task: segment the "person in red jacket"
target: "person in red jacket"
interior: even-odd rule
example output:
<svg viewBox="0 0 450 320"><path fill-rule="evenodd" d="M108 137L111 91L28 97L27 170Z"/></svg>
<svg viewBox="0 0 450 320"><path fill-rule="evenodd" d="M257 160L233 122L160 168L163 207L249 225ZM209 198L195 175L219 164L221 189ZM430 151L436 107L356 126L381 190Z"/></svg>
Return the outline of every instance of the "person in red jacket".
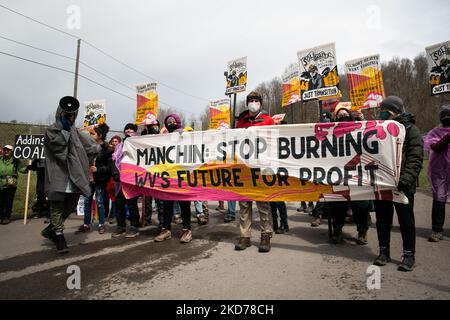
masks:
<svg viewBox="0 0 450 320"><path fill-rule="evenodd" d="M273 119L262 111L262 98L260 94L256 92L251 92L246 99L248 110L243 111L239 116L236 126L238 128L247 128L253 126L258 126L275 125ZM270 252L270 239L273 233L272 220L271 212L269 202L263 202L257 201L256 204L260 215L261 235L261 240L259 248L259 252ZM251 235L252 213L252 202L242 201L239 202L240 210L240 228L241 236L238 242L235 246L235 250L244 250L251 245L250 239Z"/></svg>

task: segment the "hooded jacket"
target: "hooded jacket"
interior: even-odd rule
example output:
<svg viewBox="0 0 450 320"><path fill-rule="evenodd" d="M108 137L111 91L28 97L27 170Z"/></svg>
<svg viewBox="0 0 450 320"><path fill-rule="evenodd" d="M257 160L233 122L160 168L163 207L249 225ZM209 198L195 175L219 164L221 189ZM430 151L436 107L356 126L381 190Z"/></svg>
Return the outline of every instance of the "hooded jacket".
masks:
<svg viewBox="0 0 450 320"><path fill-rule="evenodd" d="M168 118L173 117L175 119L177 126L176 130L172 132L183 132L183 129L181 119L177 114L171 114L167 116L166 116L164 120L164 124L167 129L168 129L168 127L167 122Z"/></svg>
<svg viewBox="0 0 450 320"><path fill-rule="evenodd" d="M245 110L239 115L238 120L236 126L236 128L246 128L254 126L260 126L275 125L274 119L266 114L262 112L259 112L256 116L252 116L249 114L249 110Z"/></svg>
<svg viewBox="0 0 450 320"><path fill-rule="evenodd" d="M399 189L407 193L416 193L416 181L422 168L423 162L423 140L419 130L415 125L415 117L410 113L404 112L394 119L405 126L406 132L405 139L402 151L402 160L399 184Z"/></svg>
<svg viewBox="0 0 450 320"><path fill-rule="evenodd" d="M60 200L57 194L64 193L81 193L87 196L91 194L89 182L89 169L100 150L100 145L92 138L88 134L80 133L74 125L71 126L69 131L64 130L61 120L61 113L64 111L58 106L55 117L55 123L49 126L45 133L44 142L44 148L46 157L45 162L46 167L45 174L45 192L50 200Z"/></svg>

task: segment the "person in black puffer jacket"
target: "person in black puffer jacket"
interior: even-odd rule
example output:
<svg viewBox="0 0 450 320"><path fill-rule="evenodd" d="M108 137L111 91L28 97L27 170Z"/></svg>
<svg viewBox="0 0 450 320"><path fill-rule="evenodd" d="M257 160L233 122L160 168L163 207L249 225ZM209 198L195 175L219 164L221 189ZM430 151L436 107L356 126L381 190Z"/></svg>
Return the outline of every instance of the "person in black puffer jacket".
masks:
<svg viewBox="0 0 450 320"><path fill-rule="evenodd" d="M415 125L415 117L410 113L405 112L403 102L398 96L390 96L383 100L380 106L380 120L394 120L404 125L406 133L402 151L402 159L399 182L397 188L405 194L409 202L408 204L396 203L383 200L375 201L376 221L377 231L380 250L379 255L374 262L374 265L383 266L391 260L390 255L390 237L391 227L393 220L393 210L395 205L403 241L403 258L397 269L401 271L412 271L415 264L415 236L414 201L414 195L416 191L416 182L422 168L423 156L423 140L418 129Z"/></svg>
<svg viewBox="0 0 450 320"><path fill-rule="evenodd" d="M106 186L111 177L112 171L112 151L105 141L109 128L106 124L102 124L90 130L90 135L100 144L101 150L95 160L94 164L90 169L90 185L92 193L89 197L85 197L84 204L84 224L80 227L76 233L83 233L89 231L90 229L92 210L92 201L95 192L95 200L97 208L99 221L98 228L100 235L105 232L104 224L105 214L105 201L109 201L106 191Z"/></svg>

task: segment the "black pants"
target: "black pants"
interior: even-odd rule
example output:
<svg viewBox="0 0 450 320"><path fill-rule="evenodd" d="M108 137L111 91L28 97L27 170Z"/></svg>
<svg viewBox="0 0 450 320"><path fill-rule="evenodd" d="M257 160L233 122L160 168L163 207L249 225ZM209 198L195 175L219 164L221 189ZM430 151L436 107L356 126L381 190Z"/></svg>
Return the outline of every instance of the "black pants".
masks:
<svg viewBox="0 0 450 320"><path fill-rule="evenodd" d="M434 200L433 199L432 212L432 230L436 232L443 232L443 227L445 220L445 210L446 202L441 202Z"/></svg>
<svg viewBox="0 0 450 320"><path fill-rule="evenodd" d="M379 246L389 248L390 244L390 238L391 228L393 221L394 206L397 213L401 233L403 242L403 250L408 251L415 252L415 228L414 205L414 194L408 192L406 195L409 201L408 204L395 203L391 201L374 201L376 214L376 222Z"/></svg>
<svg viewBox="0 0 450 320"><path fill-rule="evenodd" d="M127 205L130 213L131 226L136 227L134 228L139 228L140 222L139 211L137 202L139 197L132 198L130 199L126 199L121 190L116 198L115 204L116 206L116 210L117 228L124 230L126 229L126 212L125 205Z"/></svg>
<svg viewBox="0 0 450 320"><path fill-rule="evenodd" d="M357 231L360 233L365 233L368 229L369 207L367 206L363 207L359 205L354 201L351 201L350 204L353 214L353 219L357 227ZM344 202L333 202L332 206L333 226L334 230L338 229L342 229L345 223L346 213L349 207L349 202L342 201Z"/></svg>
<svg viewBox="0 0 450 320"><path fill-rule="evenodd" d="M285 202L270 202L271 212L272 213L273 225L274 230L278 229L279 224L278 223L278 217L277 210L279 211L280 215L280 226L283 227L288 227L287 214L287 208Z"/></svg>
<svg viewBox="0 0 450 320"><path fill-rule="evenodd" d="M179 201L179 203L181 210L181 216L183 225L183 229L191 229L191 205L190 201ZM169 200L165 201L163 201L163 210L164 214L163 219L163 225L164 229L171 230L171 225L173 214L174 201Z"/></svg>
<svg viewBox="0 0 450 320"><path fill-rule="evenodd" d="M148 196L145 196L145 218L147 221L151 221L152 211L152 202L153 198ZM163 216L164 214L163 201L158 199L154 199L157 208L157 212L158 220L161 226L162 226Z"/></svg>
<svg viewBox="0 0 450 320"><path fill-rule="evenodd" d="M14 199L17 188L15 187L13 188L8 188L0 189L0 218L3 219L10 219L11 216Z"/></svg>

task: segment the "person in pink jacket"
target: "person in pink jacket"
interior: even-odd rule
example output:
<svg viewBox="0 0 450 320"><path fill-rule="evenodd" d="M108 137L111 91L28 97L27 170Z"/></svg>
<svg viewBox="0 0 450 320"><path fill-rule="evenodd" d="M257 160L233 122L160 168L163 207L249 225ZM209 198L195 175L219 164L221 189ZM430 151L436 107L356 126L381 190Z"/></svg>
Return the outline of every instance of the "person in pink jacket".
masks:
<svg viewBox="0 0 450 320"><path fill-rule="evenodd" d="M441 109L439 116L442 125L431 130L425 138L424 144L425 150L429 151L429 156L428 177L432 186L433 195L432 216L432 233L428 240L431 242L437 242L443 239L443 227L445 219L445 204L450 202L449 190L450 178L450 150L449 146L450 140L450 105L444 105Z"/></svg>

